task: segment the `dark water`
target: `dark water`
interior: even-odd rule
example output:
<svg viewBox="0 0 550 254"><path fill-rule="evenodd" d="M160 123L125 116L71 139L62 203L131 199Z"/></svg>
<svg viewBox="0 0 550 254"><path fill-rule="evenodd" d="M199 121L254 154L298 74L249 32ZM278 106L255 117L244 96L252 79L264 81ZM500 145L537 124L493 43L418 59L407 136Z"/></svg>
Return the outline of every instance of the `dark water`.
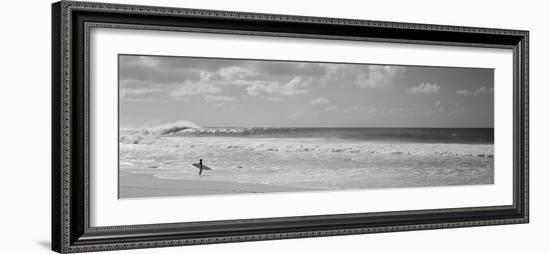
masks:
<svg viewBox="0 0 550 254"><path fill-rule="evenodd" d="M188 129L171 134L177 136L196 136L229 137L233 136L267 138L333 138L345 140L395 142L442 143L477 144L493 144L494 140L494 128L270 128L256 127L252 128L230 127L208 127L210 128Z"/></svg>

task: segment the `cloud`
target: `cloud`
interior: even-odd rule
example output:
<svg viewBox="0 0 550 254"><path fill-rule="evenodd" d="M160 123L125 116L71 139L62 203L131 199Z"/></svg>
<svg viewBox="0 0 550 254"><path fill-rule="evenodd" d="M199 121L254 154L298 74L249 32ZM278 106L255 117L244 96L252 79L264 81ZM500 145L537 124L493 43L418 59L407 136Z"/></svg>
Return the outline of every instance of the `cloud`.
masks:
<svg viewBox="0 0 550 254"><path fill-rule="evenodd" d="M358 112L367 110L363 107L359 105L355 105L355 106L348 107L343 109L342 111L345 112Z"/></svg>
<svg viewBox="0 0 550 254"><path fill-rule="evenodd" d="M327 111L331 111L336 112L334 111L339 111L340 108L336 106L333 105L333 106L326 107L325 110Z"/></svg>
<svg viewBox="0 0 550 254"><path fill-rule="evenodd" d="M493 88L489 89L487 87L483 86L476 89L472 90L465 89L456 91L456 94L463 96L478 96L487 94L491 92L493 92Z"/></svg>
<svg viewBox="0 0 550 254"><path fill-rule="evenodd" d="M275 94L280 86L281 85L277 82L261 82L259 81L254 84L250 85L252 86L247 87L247 91L249 95L254 96L259 96L263 94Z"/></svg>
<svg viewBox="0 0 550 254"><path fill-rule="evenodd" d="M268 98L268 100L274 102L278 102L283 100L283 98L279 97L272 97Z"/></svg>
<svg viewBox="0 0 550 254"><path fill-rule="evenodd" d="M429 83L422 83L416 86L412 87L411 87L406 90L408 94L435 94L439 92L440 88L440 86L434 83L433 84Z"/></svg>
<svg viewBox="0 0 550 254"><path fill-rule="evenodd" d="M327 75L327 68L331 64L317 63L291 62L278 61L259 61L254 63L254 67L258 72L265 76L284 76L288 77L291 76L314 77L321 77Z"/></svg>
<svg viewBox="0 0 550 254"><path fill-rule="evenodd" d="M374 88L385 87L393 85L392 80L399 74L405 71L404 67L394 66L370 65L368 67L368 72L365 72L359 75L359 80L357 80L355 84L359 87L366 88Z"/></svg>
<svg viewBox="0 0 550 254"><path fill-rule="evenodd" d="M130 92L125 92L128 97L149 96L148 100L167 100L174 99L178 100L197 95L220 95L224 92L244 91L250 96L262 96L274 101L279 101L287 97L305 94L313 86L328 85L350 85L362 88L381 88L393 86L397 78L406 71L406 67L394 66L349 64L315 63L274 61L243 60L178 57L138 56L123 55L119 57L121 88L134 89L141 88L153 90L148 93L136 90L135 95ZM326 101L320 100L311 104L324 104Z"/></svg>
<svg viewBox="0 0 550 254"><path fill-rule="evenodd" d="M219 93L221 89L214 85L210 83L206 82L184 82L186 83L174 85L176 88L169 93L170 97L175 98L181 98L185 97L189 95L206 94L212 94Z"/></svg>
<svg viewBox="0 0 550 254"><path fill-rule="evenodd" d="M353 105L355 106L351 106L342 108L335 106L330 106L325 108L326 111L336 112L343 113L365 112L372 113L377 112L376 108L370 108L365 106L359 105Z"/></svg>
<svg viewBox="0 0 550 254"><path fill-rule="evenodd" d="M377 112L377 109L359 105L354 105L356 106L353 106L342 109L342 112L365 112L372 113Z"/></svg>
<svg viewBox="0 0 550 254"><path fill-rule="evenodd" d="M314 84L319 75L324 75L325 68L321 64L284 62L270 62L249 60L209 59L178 57L121 56L119 60L120 64L120 74L121 86L130 89L134 89L139 87L160 89L152 100L181 99L195 95L220 93L226 89L235 89L231 87L244 87L249 96L266 96L276 98L287 96L293 96L306 93L308 87Z"/></svg>
<svg viewBox="0 0 550 254"><path fill-rule="evenodd" d="M234 97L230 96L222 96L208 95L204 97L204 100L208 102L216 101L217 102L227 102L234 101L235 99Z"/></svg>
<svg viewBox="0 0 550 254"><path fill-rule="evenodd" d="M133 56L132 56L119 56L119 75L121 80L127 79L155 84L166 84L182 82L188 80L200 80L200 70L197 66L193 67L193 65L187 61L175 61L176 58L166 57ZM177 62L183 62L188 64L186 66L182 66Z"/></svg>
<svg viewBox="0 0 550 254"><path fill-rule="evenodd" d="M276 81L257 81L252 85L247 88L248 94L252 96L269 95L277 95L292 96L302 94L308 92L305 88L309 86L308 81L300 77L296 77L285 83L283 83Z"/></svg>
<svg viewBox="0 0 550 254"><path fill-rule="evenodd" d="M219 70L219 75L222 80L228 81L243 80L250 77L259 75L258 74L258 73L253 70L249 68L244 68L240 66L232 66L224 68L223 68Z"/></svg>
<svg viewBox="0 0 550 254"><path fill-rule="evenodd" d="M315 99L310 102L311 105L316 105L329 103L330 101L329 99L320 97Z"/></svg>
<svg viewBox="0 0 550 254"><path fill-rule="evenodd" d="M157 97L162 94L162 90L158 88L136 88L132 89L126 88L124 88L119 90L119 95L122 100L133 101L148 101L152 99Z"/></svg>
<svg viewBox="0 0 550 254"><path fill-rule="evenodd" d="M327 65L327 77L319 81L323 83L331 83L352 85L361 88L388 88L394 86L398 78L408 70L404 67L399 66L377 65L355 65L342 64L338 65Z"/></svg>

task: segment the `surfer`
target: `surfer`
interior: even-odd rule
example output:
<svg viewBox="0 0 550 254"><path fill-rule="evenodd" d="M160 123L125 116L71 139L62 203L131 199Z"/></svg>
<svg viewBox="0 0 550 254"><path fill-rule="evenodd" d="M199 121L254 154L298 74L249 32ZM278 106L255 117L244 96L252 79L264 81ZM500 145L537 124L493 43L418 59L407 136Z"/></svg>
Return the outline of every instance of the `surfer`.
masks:
<svg viewBox="0 0 550 254"><path fill-rule="evenodd" d="M199 177L202 174L203 170L212 170L211 168L203 164L203 160L201 159L200 158L199 163L193 163L192 165L195 167L199 169Z"/></svg>

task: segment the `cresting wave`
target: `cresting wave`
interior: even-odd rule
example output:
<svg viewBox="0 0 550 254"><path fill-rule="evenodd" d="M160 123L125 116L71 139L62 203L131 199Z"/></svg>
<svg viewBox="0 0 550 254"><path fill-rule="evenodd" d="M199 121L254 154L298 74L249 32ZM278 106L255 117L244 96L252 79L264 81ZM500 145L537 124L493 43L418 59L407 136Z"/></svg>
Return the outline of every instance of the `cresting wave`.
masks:
<svg viewBox="0 0 550 254"><path fill-rule="evenodd" d="M156 142L161 136L247 136L267 134L273 135L288 133L298 129L296 128L283 128L261 127L201 127L190 121L179 121L174 123L147 128L137 129L123 129L120 131L119 142L127 144L151 144Z"/></svg>
<svg viewBox="0 0 550 254"><path fill-rule="evenodd" d="M189 128L173 133L174 135L183 136L240 136L258 135L267 134L280 134L287 133L299 130L298 128L283 128L261 127L209 127L205 128Z"/></svg>
<svg viewBox="0 0 550 254"><path fill-rule="evenodd" d="M126 144L152 144L158 141L160 136L164 136L171 135L180 131L192 128L193 129L197 129L201 127L190 121L179 121L174 123L170 124L161 125L149 128L135 129L121 129L119 135L119 142Z"/></svg>

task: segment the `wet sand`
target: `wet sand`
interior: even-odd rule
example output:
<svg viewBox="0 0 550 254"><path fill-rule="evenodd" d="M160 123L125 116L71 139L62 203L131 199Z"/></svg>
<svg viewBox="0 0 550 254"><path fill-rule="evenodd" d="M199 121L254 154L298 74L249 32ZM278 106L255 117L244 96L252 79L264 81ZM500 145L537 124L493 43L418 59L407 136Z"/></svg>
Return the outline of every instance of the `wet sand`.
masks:
<svg viewBox="0 0 550 254"><path fill-rule="evenodd" d="M199 180L191 180L161 179L145 174L133 174L124 172L120 172L119 179L119 198L133 198L156 197L181 196L210 195L235 194L269 193L276 192L291 192L311 190L311 189L261 184L254 184L219 181Z"/></svg>

